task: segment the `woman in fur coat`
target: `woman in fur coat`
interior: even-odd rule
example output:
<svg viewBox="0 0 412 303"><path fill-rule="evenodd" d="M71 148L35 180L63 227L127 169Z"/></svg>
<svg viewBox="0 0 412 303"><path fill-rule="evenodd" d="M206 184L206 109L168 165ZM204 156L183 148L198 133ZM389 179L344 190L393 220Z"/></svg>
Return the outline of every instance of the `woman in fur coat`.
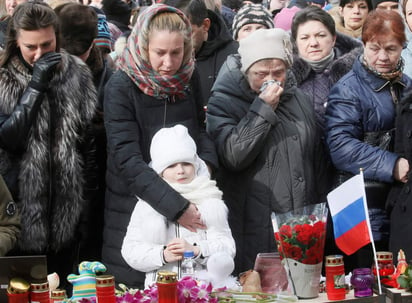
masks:
<svg viewBox="0 0 412 303"><path fill-rule="evenodd" d="M184 251L193 251L198 268L202 268L207 262L209 257L214 253L223 252L233 258L235 254L235 244L227 220L228 210L222 199L222 193L218 188L215 181L211 180L205 163L196 155L196 145L185 127L181 125L177 125L171 128L163 128L154 135L150 149L152 168L176 191L196 205L208 229L193 232L169 220L158 212L143 200L139 200L133 211L122 247L122 255L126 261L132 268L146 273L145 287L147 287L156 281L157 271L162 270L173 271L180 274L180 264Z"/></svg>
<svg viewBox="0 0 412 303"><path fill-rule="evenodd" d="M86 205L87 198L95 187L93 138L88 137L88 124L95 113L96 95L89 69L80 60L65 53L59 53L58 30L57 16L47 4L38 2L30 2L19 5L14 12L9 28L9 38L4 52L0 58L0 171L9 187L21 213L21 233L15 254L46 254L48 261L48 272L58 272L63 282L76 263L75 256L80 245L79 222Z"/></svg>
<svg viewBox="0 0 412 303"><path fill-rule="evenodd" d="M341 0L338 5L329 10L328 13L331 15L335 22L337 31L345 35L352 37L356 39L361 39L362 31L362 27L365 20L368 14L372 9L371 1L367 0Z"/></svg>
<svg viewBox="0 0 412 303"><path fill-rule="evenodd" d="M318 121L323 128L324 125L324 115L330 88L344 75L351 70L353 63L357 57L362 51L362 43L348 36L336 32L335 23L331 16L325 11L314 6L310 6L296 13L293 20L291 34L295 52L294 57L294 61L291 69L297 81L297 85L305 94L309 96L314 108Z"/></svg>

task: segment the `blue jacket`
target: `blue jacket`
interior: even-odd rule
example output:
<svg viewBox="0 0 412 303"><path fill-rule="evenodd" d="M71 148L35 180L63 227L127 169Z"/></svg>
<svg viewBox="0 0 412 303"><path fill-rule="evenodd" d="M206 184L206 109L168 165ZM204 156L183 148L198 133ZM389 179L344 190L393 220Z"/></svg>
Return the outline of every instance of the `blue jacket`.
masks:
<svg viewBox="0 0 412 303"><path fill-rule="evenodd" d="M401 99L404 94L412 88L412 80L404 75L399 80L392 83L376 76L364 68L358 58L351 71L339 80L332 88L329 95L325 118L326 118L327 144L329 148L332 160L337 169L355 174L359 173L359 169L363 168L365 178L378 181L389 182L393 181L392 173L398 156L394 153L382 150L367 143L363 142L364 134L368 132L386 131L394 128L396 108L395 104Z"/></svg>

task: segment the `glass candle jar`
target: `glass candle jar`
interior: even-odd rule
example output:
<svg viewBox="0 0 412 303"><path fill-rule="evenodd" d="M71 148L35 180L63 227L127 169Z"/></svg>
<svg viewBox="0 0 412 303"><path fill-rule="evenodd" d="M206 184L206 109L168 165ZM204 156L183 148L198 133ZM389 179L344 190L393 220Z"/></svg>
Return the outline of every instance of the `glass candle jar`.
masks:
<svg viewBox="0 0 412 303"><path fill-rule="evenodd" d="M370 268L358 268L353 270L353 273L351 279L351 283L354 289L354 296L357 297L368 297L373 295L373 291L372 286L375 278L372 274L372 272Z"/></svg>
<svg viewBox="0 0 412 303"><path fill-rule="evenodd" d="M57 289L52 291L51 290L50 297L50 303L62 303L67 300L66 295L66 291L63 289Z"/></svg>
<svg viewBox="0 0 412 303"><path fill-rule="evenodd" d="M158 302L161 303L178 303L177 284L177 273L173 272L163 271L159 271L157 276L158 298Z"/></svg>
<svg viewBox="0 0 412 303"><path fill-rule="evenodd" d="M381 278L390 275L394 273L395 269L395 267L393 263L393 257L392 252L384 251L380 251L376 253L376 255L378 266L379 274ZM374 276L377 276L376 266L374 262L372 265L372 272Z"/></svg>
<svg viewBox="0 0 412 303"><path fill-rule="evenodd" d="M328 300L341 300L345 299L346 294L345 283L345 275L343 259L343 255L330 255L325 257L325 262L326 284L326 288L327 296Z"/></svg>
<svg viewBox="0 0 412 303"><path fill-rule="evenodd" d="M7 290L8 303L29 303L29 294L30 284L26 281L22 279L16 278L12 278L9 283Z"/></svg>
<svg viewBox="0 0 412 303"><path fill-rule="evenodd" d="M50 299L49 288L49 284L48 282L45 282L41 283L32 283L30 286L30 299L31 303L49 303Z"/></svg>
<svg viewBox="0 0 412 303"><path fill-rule="evenodd" d="M115 290L115 281L114 276L110 275L97 275L96 278L96 299L97 303L115 303L116 301Z"/></svg>

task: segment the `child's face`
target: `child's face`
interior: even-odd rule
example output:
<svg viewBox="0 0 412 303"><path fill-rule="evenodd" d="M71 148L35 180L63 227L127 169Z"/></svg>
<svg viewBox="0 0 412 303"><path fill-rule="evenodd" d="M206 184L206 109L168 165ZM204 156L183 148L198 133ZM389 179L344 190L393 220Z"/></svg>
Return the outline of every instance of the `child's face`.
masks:
<svg viewBox="0 0 412 303"><path fill-rule="evenodd" d="M168 167L163 171L162 176L167 182L172 183L179 183L186 184L191 182L195 177L195 168L193 164L185 162L180 162L172 165Z"/></svg>

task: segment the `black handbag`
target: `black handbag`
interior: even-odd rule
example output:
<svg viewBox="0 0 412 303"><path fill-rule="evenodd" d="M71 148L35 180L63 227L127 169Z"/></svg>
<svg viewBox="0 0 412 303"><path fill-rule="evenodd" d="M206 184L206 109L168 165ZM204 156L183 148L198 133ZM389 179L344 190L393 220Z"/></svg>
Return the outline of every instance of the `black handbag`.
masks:
<svg viewBox="0 0 412 303"><path fill-rule="evenodd" d="M365 189L368 200L368 206L371 208L376 207L381 208L385 205L385 201L388 193L390 189L390 184L388 183L378 181L369 179L365 179ZM364 134L363 142L367 143L372 146L376 146L383 150L393 151L394 141L394 136L395 128L386 131L368 132ZM354 176L353 174L348 172L342 171L338 171L336 179L336 186L338 186Z"/></svg>

